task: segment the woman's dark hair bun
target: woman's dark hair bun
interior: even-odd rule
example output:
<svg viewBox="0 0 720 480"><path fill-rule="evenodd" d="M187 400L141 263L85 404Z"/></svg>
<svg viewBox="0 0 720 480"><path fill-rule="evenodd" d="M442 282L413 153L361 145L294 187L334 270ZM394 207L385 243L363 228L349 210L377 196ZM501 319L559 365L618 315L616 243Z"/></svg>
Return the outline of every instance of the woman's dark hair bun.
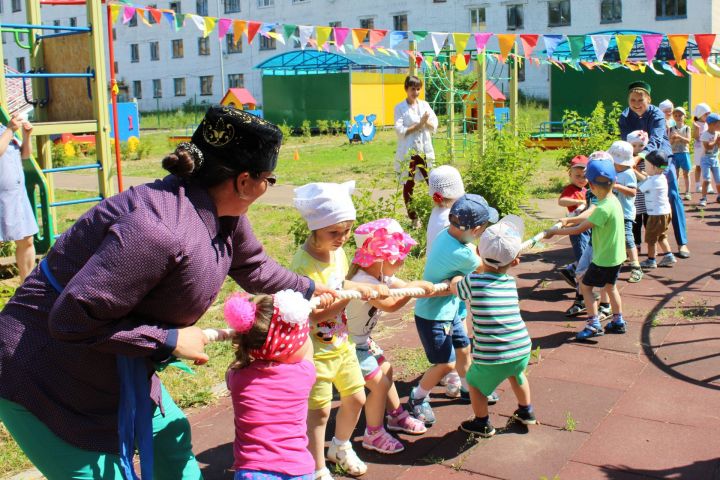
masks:
<svg viewBox="0 0 720 480"><path fill-rule="evenodd" d="M162 161L162 167L166 170L175 175L182 178L187 178L191 177L193 172L196 170L195 159L191 152L183 148L177 148L174 152L165 157Z"/></svg>

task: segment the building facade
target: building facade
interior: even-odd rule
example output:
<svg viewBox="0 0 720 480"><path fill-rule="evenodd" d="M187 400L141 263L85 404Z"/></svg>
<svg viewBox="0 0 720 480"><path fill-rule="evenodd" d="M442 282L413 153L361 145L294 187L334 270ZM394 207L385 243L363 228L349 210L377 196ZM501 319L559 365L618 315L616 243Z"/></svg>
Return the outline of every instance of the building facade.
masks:
<svg viewBox="0 0 720 480"><path fill-rule="evenodd" d="M717 30L720 19L720 0L693 0L691 9L687 0L362 0L159 0L150 2L138 0L134 4L201 15L287 24L340 26L354 28L456 32L485 31L495 33L581 34L610 30L642 30L666 33L709 33ZM150 28L138 19L124 26L119 20L115 27L115 50L117 79L126 86L129 98L136 98L142 111L177 108L186 102L218 102L229 87L246 87L262 105L261 73L254 67L267 58L297 47L291 39L286 45L258 35L250 46L244 36L238 45L232 45L232 32L220 41L216 29L206 39L190 20L186 19L184 27L176 31L165 19ZM549 92L549 66L525 65L520 74L520 89L528 96L547 99ZM83 6L43 6L43 23L61 25L86 25ZM5 61L18 70L29 69L28 52L17 47L10 34L5 33L2 38ZM0 17L3 23L25 23L26 6L23 0L0 0ZM419 49L429 51L432 47L429 37L419 44ZM488 48L497 48L497 43L491 40ZM407 49L407 41L399 45L399 49ZM542 40L536 49L543 50Z"/></svg>

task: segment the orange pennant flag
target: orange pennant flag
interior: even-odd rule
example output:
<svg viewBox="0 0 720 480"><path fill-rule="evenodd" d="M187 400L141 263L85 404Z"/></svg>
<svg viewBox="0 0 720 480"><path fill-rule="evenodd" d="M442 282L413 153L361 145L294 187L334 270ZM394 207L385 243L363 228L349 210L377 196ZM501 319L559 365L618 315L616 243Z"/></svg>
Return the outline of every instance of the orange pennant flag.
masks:
<svg viewBox="0 0 720 480"><path fill-rule="evenodd" d="M146 15L146 10L143 8L136 8L136 13L138 17L142 20L144 24L148 26L153 26L149 22Z"/></svg>
<svg viewBox="0 0 720 480"><path fill-rule="evenodd" d="M500 59L501 63L505 63L510 52L514 45L516 36L515 34L497 34L498 41L500 46Z"/></svg>
<svg viewBox="0 0 720 480"><path fill-rule="evenodd" d="M246 32L249 44L252 42L263 23L254 21L248 21L247 24L247 30Z"/></svg>
<svg viewBox="0 0 720 480"><path fill-rule="evenodd" d="M684 52L688 42L689 35L685 34L669 34L667 35L675 60L678 62L683 59Z"/></svg>
<svg viewBox="0 0 720 480"><path fill-rule="evenodd" d="M246 22L243 20L233 20L233 43L237 45L240 40L242 35L246 29Z"/></svg>
<svg viewBox="0 0 720 480"><path fill-rule="evenodd" d="M353 47L357 49L362 42L363 42L367 35L369 31L368 29L361 29L352 29L352 37Z"/></svg>

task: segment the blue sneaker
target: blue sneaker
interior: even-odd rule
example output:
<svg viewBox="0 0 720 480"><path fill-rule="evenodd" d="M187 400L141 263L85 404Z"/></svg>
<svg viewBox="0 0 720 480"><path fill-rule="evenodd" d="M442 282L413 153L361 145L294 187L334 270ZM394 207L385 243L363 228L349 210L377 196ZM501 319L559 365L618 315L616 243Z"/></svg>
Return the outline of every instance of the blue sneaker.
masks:
<svg viewBox="0 0 720 480"><path fill-rule="evenodd" d="M487 399L488 405L495 405L499 400L499 396L495 390L490 395L486 397ZM470 396L468 391L461 389L460 399L470 404Z"/></svg>
<svg viewBox="0 0 720 480"><path fill-rule="evenodd" d="M576 336L576 340L584 340L592 337L599 336L605 334L599 321L595 320L597 321L592 322L588 322L583 330L579 332Z"/></svg>
<svg viewBox="0 0 720 480"><path fill-rule="evenodd" d="M436 418L427 398L415 400L414 395L417 388L413 388L409 396L408 403L408 407L411 415L417 419L423 422L427 425L435 424Z"/></svg>
<svg viewBox="0 0 720 480"><path fill-rule="evenodd" d="M613 318L613 320L607 323L604 328L605 333L623 334L626 333L626 323L621 314L617 318Z"/></svg>

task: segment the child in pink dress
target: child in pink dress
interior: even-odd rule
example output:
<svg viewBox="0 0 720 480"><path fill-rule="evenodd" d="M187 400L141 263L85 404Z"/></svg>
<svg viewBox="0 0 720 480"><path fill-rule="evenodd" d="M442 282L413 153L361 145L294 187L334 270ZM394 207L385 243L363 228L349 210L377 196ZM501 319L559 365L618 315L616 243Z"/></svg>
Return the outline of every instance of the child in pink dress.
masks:
<svg viewBox="0 0 720 480"><path fill-rule="evenodd" d="M298 292L286 290L272 295L260 295L250 296L235 294L227 300L224 311L227 323L237 331L233 341L236 351L236 359L227 371L226 380L233 400L235 430L234 453L235 480L312 480L314 471L314 460L307 448L308 440L306 432L307 414L307 403L311 387L315 382L315 370L312 360L313 350L308 338L308 316L311 310L309 302Z"/></svg>

